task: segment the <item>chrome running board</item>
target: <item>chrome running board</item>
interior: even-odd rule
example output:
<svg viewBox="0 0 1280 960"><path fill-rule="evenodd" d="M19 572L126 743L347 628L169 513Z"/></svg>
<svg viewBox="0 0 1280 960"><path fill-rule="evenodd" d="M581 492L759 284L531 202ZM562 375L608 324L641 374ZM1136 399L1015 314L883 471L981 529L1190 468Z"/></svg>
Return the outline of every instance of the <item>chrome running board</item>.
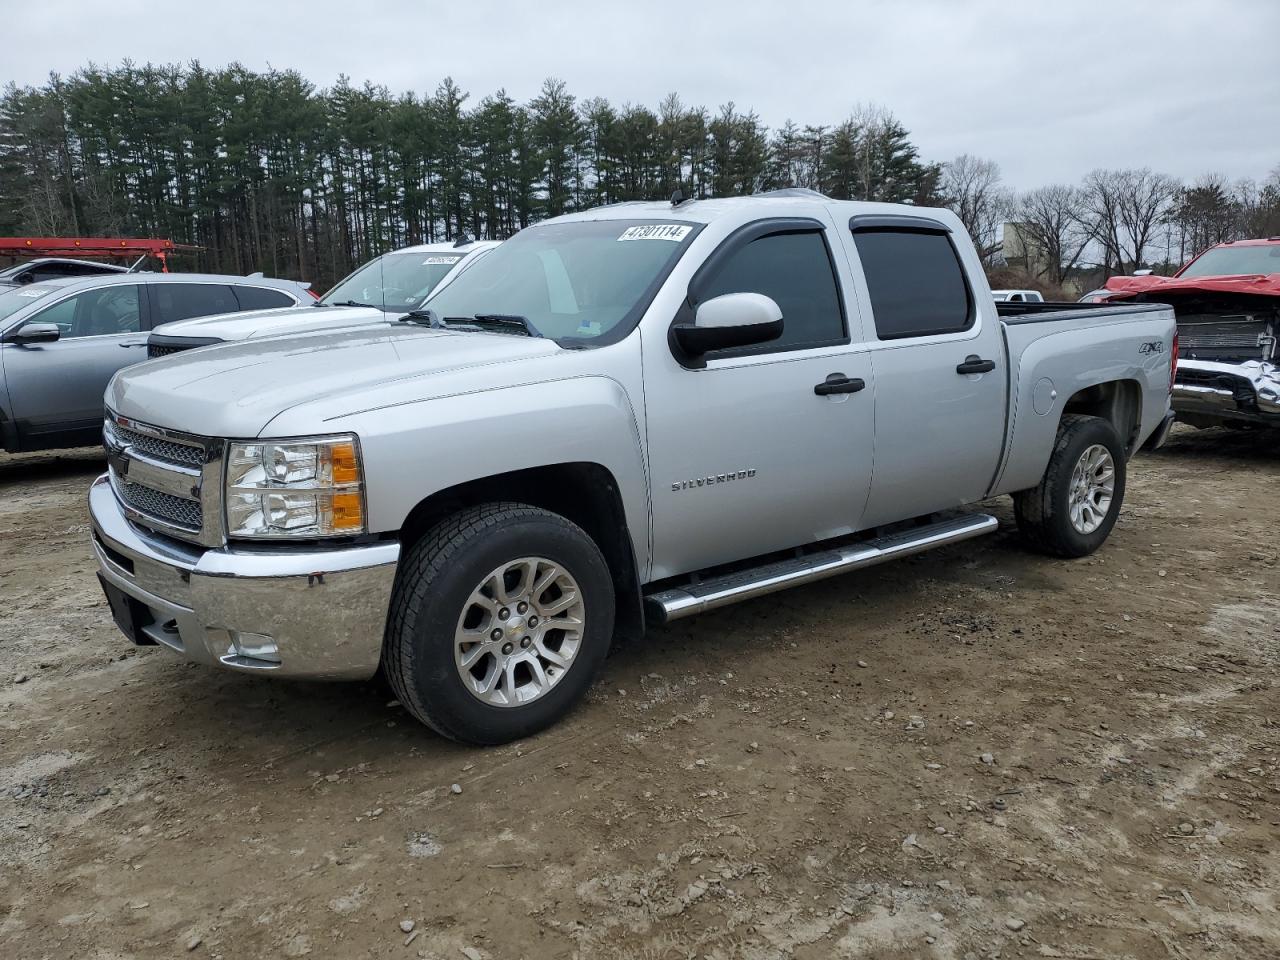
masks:
<svg viewBox="0 0 1280 960"><path fill-rule="evenodd" d="M713 577L656 592L645 597L646 613L659 623L665 623L785 589L993 532L999 527L996 518L985 514L967 514L861 542L769 563L750 569Z"/></svg>

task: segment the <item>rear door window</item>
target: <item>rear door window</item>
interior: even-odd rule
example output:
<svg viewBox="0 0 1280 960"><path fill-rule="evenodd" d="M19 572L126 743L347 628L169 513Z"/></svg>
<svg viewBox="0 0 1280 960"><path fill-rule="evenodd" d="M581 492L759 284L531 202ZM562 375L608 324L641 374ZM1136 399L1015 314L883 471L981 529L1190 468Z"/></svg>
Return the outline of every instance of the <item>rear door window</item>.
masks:
<svg viewBox="0 0 1280 960"><path fill-rule="evenodd" d="M280 290L267 288L237 285L234 290L240 309L247 310L265 309L292 306L296 304L296 300L285 292Z"/></svg>
<svg viewBox="0 0 1280 960"><path fill-rule="evenodd" d="M197 317L240 311L241 308L230 286L226 284L210 283L153 283L150 287L157 315L156 324Z"/></svg>
<svg viewBox="0 0 1280 960"><path fill-rule="evenodd" d="M962 332L974 323L973 300L957 253L948 234L940 228L937 232L914 229L873 228L854 231L855 244L864 272L878 338L887 340Z"/></svg>
<svg viewBox="0 0 1280 960"><path fill-rule="evenodd" d="M745 353L767 353L820 346L843 342L846 336L842 304L829 253L821 231L770 234L751 241L739 249L719 267L699 293L702 302L724 294L746 292L767 295L777 303L783 315L783 332L780 338L759 346L719 352L717 356Z"/></svg>

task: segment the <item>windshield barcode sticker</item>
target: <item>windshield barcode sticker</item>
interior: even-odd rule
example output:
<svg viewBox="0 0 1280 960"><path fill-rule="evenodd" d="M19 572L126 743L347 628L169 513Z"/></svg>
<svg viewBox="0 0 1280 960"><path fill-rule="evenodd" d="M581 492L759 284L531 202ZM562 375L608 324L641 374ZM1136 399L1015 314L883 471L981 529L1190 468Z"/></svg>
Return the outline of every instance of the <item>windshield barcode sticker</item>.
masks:
<svg viewBox="0 0 1280 960"><path fill-rule="evenodd" d="M664 240L676 242L681 242L692 230L691 226L672 224L651 224L640 226L635 226L628 228L618 237L618 241L647 240Z"/></svg>
<svg viewBox="0 0 1280 960"><path fill-rule="evenodd" d="M459 256L432 256L427 258L423 261L423 265L447 265L457 263L463 257Z"/></svg>

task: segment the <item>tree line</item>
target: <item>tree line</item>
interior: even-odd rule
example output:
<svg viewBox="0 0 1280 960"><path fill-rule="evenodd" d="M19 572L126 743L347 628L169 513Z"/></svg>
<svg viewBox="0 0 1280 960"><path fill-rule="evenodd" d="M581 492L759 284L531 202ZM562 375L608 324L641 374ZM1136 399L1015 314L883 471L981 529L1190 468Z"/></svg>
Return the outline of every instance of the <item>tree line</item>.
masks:
<svg viewBox="0 0 1280 960"><path fill-rule="evenodd" d="M997 163L965 154L944 166L942 188L944 200L967 226L988 265L1012 263L1026 269L1032 280L1058 290L1073 276L1091 274L1091 284L1144 267L1169 274L1206 247L1229 240L1280 235L1280 164L1261 183L1247 178L1233 183L1219 173L1208 173L1189 184L1148 169L1095 169L1076 184L1051 184L1020 193L1004 187ZM1006 224L1019 240L1014 249L1009 249Z"/></svg>
<svg viewBox="0 0 1280 960"><path fill-rule="evenodd" d="M341 79L329 89L318 89L295 71L125 64L113 69L90 67L38 87L7 86L0 98L0 233L52 235L150 235L201 246L194 266L206 270L300 276L327 282L380 252L407 244L470 237L504 238L539 219L604 203L669 197L676 188L691 198L736 195L777 187L807 186L838 197L936 203L941 166L922 162L904 127L886 110L865 106L834 127L788 124L770 133L754 112L727 103L713 112L668 95L656 109L574 97L559 80L547 79L537 97L522 105L501 90L468 107L469 96L447 78L427 97Z"/></svg>
<svg viewBox="0 0 1280 960"><path fill-rule="evenodd" d="M1176 225L1181 252L1215 238L1258 233L1280 213L1280 168L1262 185L1231 184L1215 176L1187 187L1148 171L1096 171L1082 184L1016 194L1003 186L996 164L966 155L946 163L923 160L902 123L885 107L859 105L839 124L785 124L771 131L754 112L729 102L712 111L669 95L656 107L577 98L553 78L526 104L500 90L475 102L447 77L427 96L344 79L322 90L294 71L125 63L112 69L92 66L33 88L9 84L0 96L0 234L158 236L201 247L183 268L307 278L322 287L378 253L408 244L468 237L504 238L545 217L606 203L668 197L677 189L690 198L738 195L785 187L809 187L832 197L949 206L958 213L991 263L1000 259L1003 222L1016 219L1055 264L1045 282L1058 283L1091 250L1102 250L1107 270L1118 273L1146 260Z"/></svg>

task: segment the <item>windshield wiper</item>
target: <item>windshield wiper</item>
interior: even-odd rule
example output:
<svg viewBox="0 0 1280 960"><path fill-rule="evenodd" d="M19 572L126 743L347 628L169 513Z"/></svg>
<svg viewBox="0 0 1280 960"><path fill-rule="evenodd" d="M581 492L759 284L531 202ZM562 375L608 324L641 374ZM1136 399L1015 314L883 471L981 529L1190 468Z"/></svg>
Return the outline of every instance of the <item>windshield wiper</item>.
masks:
<svg viewBox="0 0 1280 960"><path fill-rule="evenodd" d="M418 308L407 312L407 313L398 319L402 322L411 322L423 324L432 328L441 328L444 326L440 319L436 314L434 310L427 308Z"/></svg>
<svg viewBox="0 0 1280 960"><path fill-rule="evenodd" d="M480 332L496 328L505 332L520 332L527 336L540 338L543 336L529 320L523 316L506 314L480 314L469 317L448 317L440 318L434 310L429 308L421 308L410 311L401 317L401 321L424 323L428 326L442 329L451 327L466 328Z"/></svg>
<svg viewBox="0 0 1280 960"><path fill-rule="evenodd" d="M540 338L543 336L528 318L520 315L506 314L498 314L476 314L473 319L475 323L496 325L508 328L516 327L522 329L527 336Z"/></svg>
<svg viewBox="0 0 1280 960"><path fill-rule="evenodd" d="M332 305L336 306L359 307L378 309L382 309L376 305L359 302L352 300L347 300L349 301L339 302Z"/></svg>

